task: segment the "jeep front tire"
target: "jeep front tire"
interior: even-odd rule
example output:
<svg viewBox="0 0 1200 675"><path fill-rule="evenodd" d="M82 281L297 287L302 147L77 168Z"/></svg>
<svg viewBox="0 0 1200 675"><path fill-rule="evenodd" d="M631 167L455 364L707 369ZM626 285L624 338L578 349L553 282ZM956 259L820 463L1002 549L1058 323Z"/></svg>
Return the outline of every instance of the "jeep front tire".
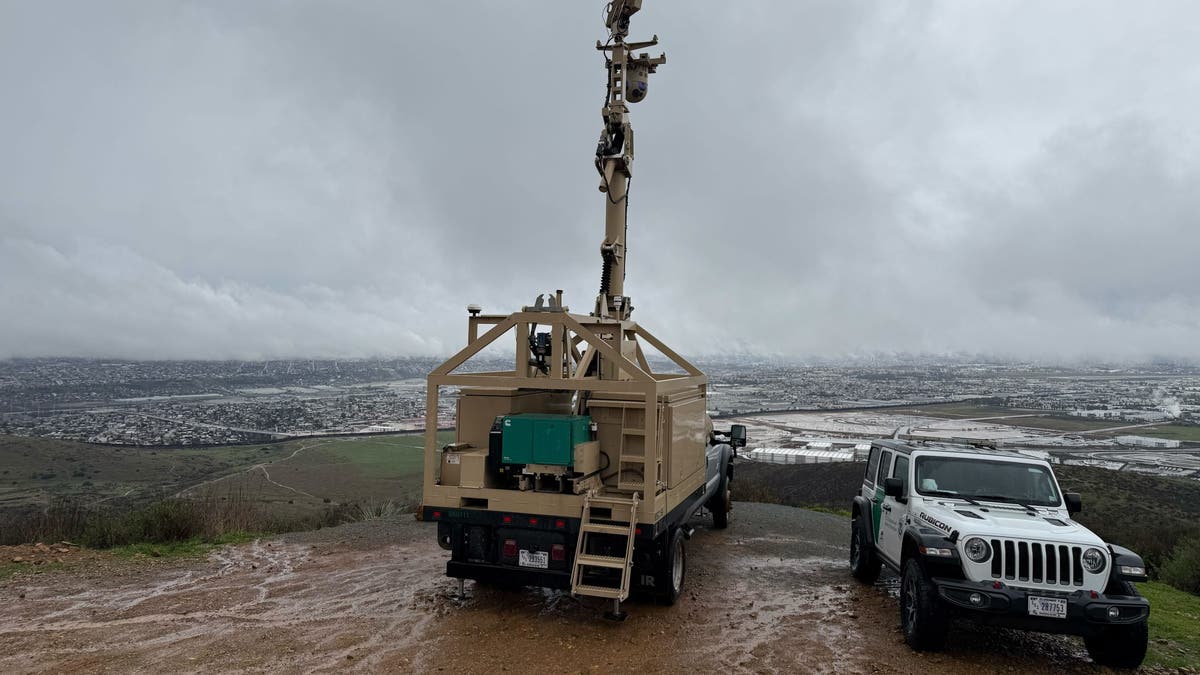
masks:
<svg viewBox="0 0 1200 675"><path fill-rule="evenodd" d="M1138 667L1144 659L1148 644L1148 625L1144 620L1135 624L1109 626L1102 628L1098 633L1084 637L1084 642L1090 657L1099 665L1123 669L1133 669ZM1134 585L1128 582L1117 582L1106 589L1106 593L1140 597Z"/></svg>
<svg viewBox="0 0 1200 675"><path fill-rule="evenodd" d="M907 644L913 649L919 651L935 651L943 648L948 628L948 621L944 610L936 596L936 591L915 558L909 558L903 566L900 594L900 609L901 625Z"/></svg>

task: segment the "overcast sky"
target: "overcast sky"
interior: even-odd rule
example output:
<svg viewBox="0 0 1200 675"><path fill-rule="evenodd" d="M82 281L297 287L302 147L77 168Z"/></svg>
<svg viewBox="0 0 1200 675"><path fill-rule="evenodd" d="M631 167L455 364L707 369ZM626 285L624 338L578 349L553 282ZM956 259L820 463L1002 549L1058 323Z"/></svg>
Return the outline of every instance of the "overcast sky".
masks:
<svg viewBox="0 0 1200 675"><path fill-rule="evenodd" d="M62 355L150 358L248 358L444 354L462 347L467 303L507 313L558 287L574 310L589 311L598 288L604 208L592 162L606 77L594 41L605 36L599 1L417 2L167 2L0 0L0 357ZM659 34L668 59L633 112L638 154L630 202L628 291L642 323L686 354L754 353L834 357L881 353L976 353L1042 359L1200 357L1200 6L1194 2L847 2L647 0L633 23L633 38Z"/></svg>

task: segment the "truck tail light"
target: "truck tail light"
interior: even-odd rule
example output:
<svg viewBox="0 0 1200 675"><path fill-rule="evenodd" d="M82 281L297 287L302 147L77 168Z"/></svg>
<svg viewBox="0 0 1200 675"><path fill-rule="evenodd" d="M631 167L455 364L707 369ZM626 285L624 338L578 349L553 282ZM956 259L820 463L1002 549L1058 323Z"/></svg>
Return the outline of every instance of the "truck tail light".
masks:
<svg viewBox="0 0 1200 675"><path fill-rule="evenodd" d="M562 544L553 544L551 548L551 559L554 561L565 561L565 546Z"/></svg>
<svg viewBox="0 0 1200 675"><path fill-rule="evenodd" d="M514 521L511 515L504 515L502 518L502 522L505 524L510 524Z"/></svg>
<svg viewBox="0 0 1200 675"><path fill-rule="evenodd" d="M442 511L433 511L431 515L433 519L440 519L442 515Z"/></svg>
<svg viewBox="0 0 1200 675"><path fill-rule="evenodd" d="M563 529L567 526L565 520L561 519L557 519L555 522L555 527L558 529Z"/></svg>
<svg viewBox="0 0 1200 675"><path fill-rule="evenodd" d="M515 539L506 539L504 542L502 552L503 557L509 558L513 558L517 557L518 553L517 543Z"/></svg>

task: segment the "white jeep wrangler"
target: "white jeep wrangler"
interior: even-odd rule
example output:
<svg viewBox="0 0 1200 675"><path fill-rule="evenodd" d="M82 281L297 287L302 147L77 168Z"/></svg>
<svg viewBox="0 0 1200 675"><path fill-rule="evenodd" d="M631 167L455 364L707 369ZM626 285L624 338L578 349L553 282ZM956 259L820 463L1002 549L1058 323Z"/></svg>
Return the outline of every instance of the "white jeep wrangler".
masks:
<svg viewBox="0 0 1200 675"><path fill-rule="evenodd" d="M853 501L850 564L852 576L865 583L875 582L883 563L901 575L900 616L907 643L917 651L941 648L952 616L1024 629L1082 636L1094 662L1133 669L1143 661L1147 646L1148 603L1131 583L1146 580L1145 566L1138 554L1108 543L1070 517L1081 508L1079 494L1062 494L1048 462L1018 453L956 444L881 440L873 443L861 493Z"/></svg>

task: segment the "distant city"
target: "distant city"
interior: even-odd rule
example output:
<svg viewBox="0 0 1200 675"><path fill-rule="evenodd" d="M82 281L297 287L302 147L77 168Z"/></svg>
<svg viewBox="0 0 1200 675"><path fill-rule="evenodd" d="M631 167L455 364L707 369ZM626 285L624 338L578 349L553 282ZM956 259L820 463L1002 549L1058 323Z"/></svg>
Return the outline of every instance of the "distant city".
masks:
<svg viewBox="0 0 1200 675"><path fill-rule="evenodd" d="M179 446L248 443L302 436L423 430L425 422L425 375L440 362L432 357L399 359L244 361L128 361L77 359L19 359L0 361L0 433L136 446ZM1162 422L1177 425L1200 425L1200 368L1178 365L1049 367L1030 364L924 363L873 365L803 365L770 360L743 358L698 363L710 377L710 411L718 418L772 413L936 405L964 401L984 401L998 407L1042 411L1133 426ZM454 396L443 396L438 418L441 428L454 424ZM501 363L484 361L477 367L500 369Z"/></svg>

